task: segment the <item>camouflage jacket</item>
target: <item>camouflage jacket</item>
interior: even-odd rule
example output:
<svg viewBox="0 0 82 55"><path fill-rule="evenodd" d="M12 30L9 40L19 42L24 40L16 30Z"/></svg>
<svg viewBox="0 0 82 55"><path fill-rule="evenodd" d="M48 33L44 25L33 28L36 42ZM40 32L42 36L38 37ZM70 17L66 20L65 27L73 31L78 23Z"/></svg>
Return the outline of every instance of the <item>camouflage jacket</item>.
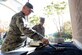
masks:
<svg viewBox="0 0 82 55"><path fill-rule="evenodd" d="M37 32L44 36L45 36L45 29L42 25L38 24L39 25L35 25L32 29L36 30Z"/></svg>
<svg viewBox="0 0 82 55"><path fill-rule="evenodd" d="M21 12L20 12L16 14L12 17L9 30L7 34L7 36L4 42L5 43L3 43L1 48L2 52L5 52L13 50L19 47L24 40L20 37L22 34L26 35L26 36L31 38L34 39L40 40L44 37L42 37L33 31L29 28L25 27L23 20L24 18L25 20L25 17L23 13ZM35 34L38 35L34 37L31 35L33 35Z"/></svg>

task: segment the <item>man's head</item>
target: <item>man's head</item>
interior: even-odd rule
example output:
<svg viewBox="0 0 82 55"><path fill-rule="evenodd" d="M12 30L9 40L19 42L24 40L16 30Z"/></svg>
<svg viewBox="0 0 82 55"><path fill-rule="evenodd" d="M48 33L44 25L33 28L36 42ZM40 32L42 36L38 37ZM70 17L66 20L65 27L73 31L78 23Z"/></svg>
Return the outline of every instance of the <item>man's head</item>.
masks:
<svg viewBox="0 0 82 55"><path fill-rule="evenodd" d="M33 5L28 2L23 6L22 12L23 12L25 16L27 16L32 12L33 12L32 8L33 10Z"/></svg>
<svg viewBox="0 0 82 55"><path fill-rule="evenodd" d="M42 24L43 25L45 21L45 18L41 17L40 18L40 24Z"/></svg>

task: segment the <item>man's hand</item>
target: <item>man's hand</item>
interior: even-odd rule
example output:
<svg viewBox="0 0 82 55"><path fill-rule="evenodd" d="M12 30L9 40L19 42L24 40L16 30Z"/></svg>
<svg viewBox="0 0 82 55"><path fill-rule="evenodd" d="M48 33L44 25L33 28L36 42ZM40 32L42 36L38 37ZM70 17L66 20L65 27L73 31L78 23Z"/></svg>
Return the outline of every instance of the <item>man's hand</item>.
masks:
<svg viewBox="0 0 82 55"><path fill-rule="evenodd" d="M48 39L43 38L41 41L42 43L48 45L49 43Z"/></svg>

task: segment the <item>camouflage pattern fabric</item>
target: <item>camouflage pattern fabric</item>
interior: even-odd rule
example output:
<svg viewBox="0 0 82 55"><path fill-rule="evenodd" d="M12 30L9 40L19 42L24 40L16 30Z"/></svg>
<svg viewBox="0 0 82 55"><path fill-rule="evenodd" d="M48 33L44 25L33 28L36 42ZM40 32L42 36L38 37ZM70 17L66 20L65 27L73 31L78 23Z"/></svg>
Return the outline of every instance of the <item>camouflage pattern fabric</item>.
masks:
<svg viewBox="0 0 82 55"><path fill-rule="evenodd" d="M26 27L24 24L23 19L25 19L25 17L23 13L21 12L20 12L16 14L12 17L9 30L7 34L7 36L3 44L2 43L1 51L4 52L10 51L15 49L19 47L22 42L24 41L20 36L23 34L33 39L41 40L43 37L42 37L36 33L31 30L31 29ZM38 35L35 37L31 36L33 35L36 34Z"/></svg>
<svg viewBox="0 0 82 55"><path fill-rule="evenodd" d="M37 25L35 25L32 29L36 30L37 32L44 36L45 34L45 30L43 26L39 24Z"/></svg>

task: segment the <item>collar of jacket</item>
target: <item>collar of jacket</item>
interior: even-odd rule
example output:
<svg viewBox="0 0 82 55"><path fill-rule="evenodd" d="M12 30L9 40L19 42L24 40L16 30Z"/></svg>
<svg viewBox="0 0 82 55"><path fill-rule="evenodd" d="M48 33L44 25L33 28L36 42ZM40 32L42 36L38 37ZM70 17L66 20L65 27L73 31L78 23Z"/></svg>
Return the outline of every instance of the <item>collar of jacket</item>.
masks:
<svg viewBox="0 0 82 55"><path fill-rule="evenodd" d="M23 12L21 11L19 12L22 17L25 18L25 16Z"/></svg>

